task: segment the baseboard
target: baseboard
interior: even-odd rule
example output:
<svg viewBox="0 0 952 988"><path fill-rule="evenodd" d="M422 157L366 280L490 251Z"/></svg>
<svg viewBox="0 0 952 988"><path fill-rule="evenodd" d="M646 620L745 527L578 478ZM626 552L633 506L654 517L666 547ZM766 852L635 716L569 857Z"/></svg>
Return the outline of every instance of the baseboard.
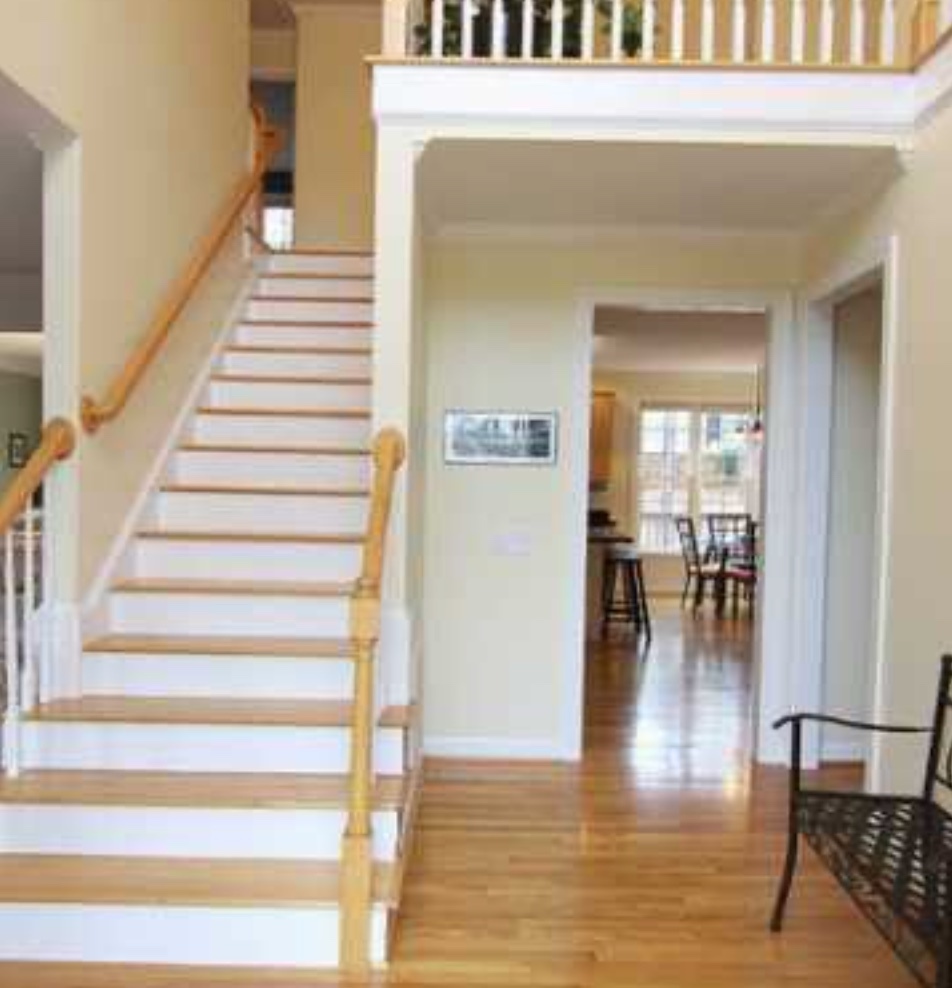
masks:
<svg viewBox="0 0 952 988"><path fill-rule="evenodd" d="M137 493L131 507L82 603L82 621L84 635L94 635L100 633L104 620L101 608L109 588L120 574L127 548L134 534L141 525L150 506L152 497L168 461L199 402L213 367L239 322L246 302L253 292L258 273L255 267L249 264L240 288L223 321L222 329L195 375L191 387Z"/></svg>
<svg viewBox="0 0 952 988"><path fill-rule="evenodd" d="M423 736L423 756L456 759L574 761L574 753L566 753L564 744L558 739L540 738L534 739L490 737Z"/></svg>

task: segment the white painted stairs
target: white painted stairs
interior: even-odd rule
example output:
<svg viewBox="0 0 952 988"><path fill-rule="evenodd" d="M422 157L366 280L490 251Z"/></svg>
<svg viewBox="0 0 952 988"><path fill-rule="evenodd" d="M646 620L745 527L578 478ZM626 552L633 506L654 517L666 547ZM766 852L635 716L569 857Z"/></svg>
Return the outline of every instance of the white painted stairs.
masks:
<svg viewBox="0 0 952 988"><path fill-rule="evenodd" d="M348 619L349 595L359 571L370 489L372 258L364 254L315 253L274 256L266 260L240 322L220 354L190 421L164 468L104 604L105 629L83 646L81 697L44 704L24 724L22 776L0 784L0 961L337 968L339 856L345 818L353 673ZM411 795L406 708L382 710L375 738L376 803L373 816L376 896L372 932L372 959L383 963L404 858L404 835Z"/></svg>

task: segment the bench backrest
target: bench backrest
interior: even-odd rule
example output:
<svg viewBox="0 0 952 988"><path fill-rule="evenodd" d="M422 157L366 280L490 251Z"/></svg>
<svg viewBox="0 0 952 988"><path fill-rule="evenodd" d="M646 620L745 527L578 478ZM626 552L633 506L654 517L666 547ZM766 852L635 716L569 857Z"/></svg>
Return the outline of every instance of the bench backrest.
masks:
<svg viewBox="0 0 952 988"><path fill-rule="evenodd" d="M952 794L952 720L949 716L949 712L952 707L952 655L943 655L941 662L941 669L937 693L931 740L926 768L923 795L926 800L933 801L937 795L937 786L945 790L943 802L947 805Z"/></svg>

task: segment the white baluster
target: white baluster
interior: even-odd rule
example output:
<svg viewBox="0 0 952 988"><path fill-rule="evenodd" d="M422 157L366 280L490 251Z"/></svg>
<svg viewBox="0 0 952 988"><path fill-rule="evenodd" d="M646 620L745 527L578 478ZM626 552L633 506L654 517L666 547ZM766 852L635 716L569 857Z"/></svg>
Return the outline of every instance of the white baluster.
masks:
<svg viewBox="0 0 952 988"><path fill-rule="evenodd" d="M492 7L492 56L497 59L504 58L506 51L506 12L503 0L493 0Z"/></svg>
<svg viewBox="0 0 952 988"><path fill-rule="evenodd" d="M853 65L863 64L865 57L864 53L865 43L865 9L863 0L853 0L851 7L850 40L850 60Z"/></svg>
<svg viewBox="0 0 952 988"><path fill-rule="evenodd" d="M464 58L472 58L473 54L473 27L476 11L474 5L473 0L462 0L461 15L461 53Z"/></svg>
<svg viewBox="0 0 952 988"><path fill-rule="evenodd" d="M594 53L594 32L595 10L594 0L582 0L581 41L581 57L586 60L591 60Z"/></svg>
<svg viewBox="0 0 952 988"><path fill-rule="evenodd" d="M431 15L431 56L436 58L442 57L444 53L444 23L445 17L444 0L432 0Z"/></svg>
<svg viewBox="0 0 952 988"><path fill-rule="evenodd" d="M885 65L890 65L895 62L896 54L896 13L895 0L883 0L881 15L880 44L880 62Z"/></svg>
<svg viewBox="0 0 952 988"><path fill-rule="evenodd" d="M775 54L775 0L763 0L761 31L761 62L766 63L773 63Z"/></svg>
<svg viewBox="0 0 952 988"><path fill-rule="evenodd" d="M25 712L33 709L37 694L36 660L34 636L34 621L36 605L35 592L35 513L33 497L26 504L24 514L24 541L23 545L24 563L23 636L23 665L21 698L20 705Z"/></svg>
<svg viewBox="0 0 952 988"><path fill-rule="evenodd" d="M7 776L18 776L20 767L19 734L20 723L19 700L20 691L18 645L14 537L12 530L8 529L4 537L5 654L6 687L7 693L3 727L4 765Z"/></svg>
<svg viewBox="0 0 952 988"><path fill-rule="evenodd" d="M798 64L803 63L805 56L805 0L791 0L791 62Z"/></svg>
<svg viewBox="0 0 952 988"><path fill-rule="evenodd" d="M671 33L671 61L679 61L683 59L684 51L684 37L685 15L683 0L672 0Z"/></svg>
<svg viewBox="0 0 952 988"><path fill-rule="evenodd" d="M611 13L611 34L610 51L611 59L617 61L622 60L623 54L624 0L612 0Z"/></svg>
<svg viewBox="0 0 952 988"><path fill-rule="evenodd" d="M534 4L534 0L524 0L522 11L522 58L527 60L533 58L534 48L535 10Z"/></svg>
<svg viewBox="0 0 952 988"><path fill-rule="evenodd" d="M701 39L701 47L700 56L702 62L711 62L714 58L714 45L715 15L714 0L702 0Z"/></svg>
<svg viewBox="0 0 952 988"><path fill-rule="evenodd" d="M552 13L552 29L551 50L550 54L553 59L561 59L563 55L564 45L564 5L563 0L553 0Z"/></svg>
<svg viewBox="0 0 952 988"><path fill-rule="evenodd" d="M832 0L821 0L820 19L820 26L819 59L821 63L828 64L833 61L833 46L834 10Z"/></svg>
<svg viewBox="0 0 952 988"><path fill-rule="evenodd" d="M746 58L746 25L747 21L746 0L733 0L732 9L732 57L735 62L744 62Z"/></svg>
<svg viewBox="0 0 952 988"><path fill-rule="evenodd" d="M642 45L642 58L645 62L654 60L656 23L656 0L643 0L642 29L643 40Z"/></svg>

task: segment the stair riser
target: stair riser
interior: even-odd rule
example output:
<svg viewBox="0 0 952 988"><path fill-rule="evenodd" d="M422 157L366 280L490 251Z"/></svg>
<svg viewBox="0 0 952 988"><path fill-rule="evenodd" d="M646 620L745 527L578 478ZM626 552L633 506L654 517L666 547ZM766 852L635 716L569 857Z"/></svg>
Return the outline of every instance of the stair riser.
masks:
<svg viewBox="0 0 952 988"><path fill-rule="evenodd" d="M71 770L124 771L310 773L340 774L349 771L350 729L345 727L278 727L255 725L200 725L81 722L27 722L23 731L23 767ZM401 774L403 769L403 737L400 729L387 728L376 731L374 762L376 771L383 774Z"/></svg>
<svg viewBox="0 0 952 988"><path fill-rule="evenodd" d="M276 273L305 274L372 275L374 270L374 256L352 255L339 254L341 255L325 254L327 255L294 255L268 258L264 266L265 271Z"/></svg>
<svg viewBox="0 0 952 988"><path fill-rule="evenodd" d="M177 858L276 859L332 861L339 858L347 813L342 809L234 809L54 805L7 805L0 807L0 853L15 854L80 855ZM374 859L381 862L395 861L399 821L396 811L375 812L373 819Z"/></svg>
<svg viewBox="0 0 952 988"><path fill-rule="evenodd" d="M321 543L239 542L228 541L216 542L150 539L136 541L134 549L134 573L140 577L331 582L354 580L359 575L362 553L360 545L341 545ZM309 606L305 600L301 607Z"/></svg>
<svg viewBox="0 0 952 988"><path fill-rule="evenodd" d="M301 454L253 452L249 453L181 450L175 455L170 479L185 484L211 484L269 486L289 488L300 487L369 490L371 476L370 456L366 455Z"/></svg>
<svg viewBox="0 0 952 988"><path fill-rule="evenodd" d="M368 410L371 405L371 385L278 382L237 382L216 380L207 388L205 405L212 408L273 409L331 409Z"/></svg>
<svg viewBox="0 0 952 988"><path fill-rule="evenodd" d="M192 437L194 441L212 444L262 446L290 446L369 447L371 439L371 425L368 418L330 418L279 416L209 415L200 413L193 422Z"/></svg>
<svg viewBox="0 0 952 988"><path fill-rule="evenodd" d="M372 370L372 362L370 354L312 353L231 352L224 355L222 366L226 373L268 376L286 376L297 377L306 376L329 377L370 377Z"/></svg>
<svg viewBox="0 0 952 988"><path fill-rule="evenodd" d="M158 496L158 523L160 528L214 532L269 532L294 533L341 531L361 532L366 528L369 500L365 497L349 497L294 495L262 495L191 493L164 493ZM235 483L233 479L206 478L206 482ZM238 483L249 483L247 476Z"/></svg>
<svg viewBox="0 0 952 988"><path fill-rule="evenodd" d="M351 299L373 298L374 286L372 279L366 278L274 278L264 277L259 280L255 289L255 296L282 297L288 296Z"/></svg>
<svg viewBox="0 0 952 988"><path fill-rule="evenodd" d="M114 633L186 635L265 636L272 635L326 637L346 637L349 632L349 601L345 598L292 597L233 595L114 593L109 597L109 628Z"/></svg>
<svg viewBox="0 0 952 988"><path fill-rule="evenodd" d="M234 341L236 345L278 348L366 348L372 346L372 331L369 327L297 326L284 326L272 324L266 325L243 325L238 328Z"/></svg>
<svg viewBox="0 0 952 988"><path fill-rule="evenodd" d="M334 300L330 301L314 300L301 301L283 300L256 300L247 302L245 309L245 315L250 321L273 320L280 322L335 322L348 323L373 321L373 302Z"/></svg>
<svg viewBox="0 0 952 988"><path fill-rule="evenodd" d="M233 656L163 655L86 652L82 662L82 688L85 695L271 699L308 700L347 700L353 696L353 662L349 659L316 658L312 659L265 656Z"/></svg>
<svg viewBox="0 0 952 988"><path fill-rule="evenodd" d="M66 904L0 904L0 960L66 962L138 963L279 967L336 967L338 959L339 922L337 908L184 908L172 906L93 906ZM373 913L372 953L376 964L384 961L386 938L386 911L379 906Z"/></svg>

